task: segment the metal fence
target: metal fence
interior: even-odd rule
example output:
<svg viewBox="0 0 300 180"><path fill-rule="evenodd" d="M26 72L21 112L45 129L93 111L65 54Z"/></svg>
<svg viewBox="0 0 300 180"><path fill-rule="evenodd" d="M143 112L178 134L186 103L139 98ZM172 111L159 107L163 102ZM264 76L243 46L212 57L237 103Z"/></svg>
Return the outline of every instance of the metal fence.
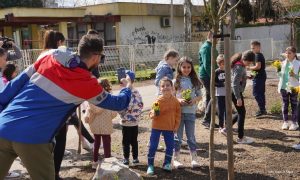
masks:
<svg viewBox="0 0 300 180"><path fill-rule="evenodd" d="M105 63L99 65L99 70L101 77L108 77L112 81L116 81L115 73L117 68L122 67L133 70L137 73L137 77L141 79L145 78L145 79L153 77L155 74L154 70L160 60L162 60L165 52L169 49L174 49L178 51L181 56L186 56L191 57L195 64L198 64L198 53L199 49L202 44L201 42L177 42L175 43L169 43L153 44L149 45L147 44L129 45L107 46L104 47L104 52L106 55L106 59ZM285 49L289 44L289 41L274 41L271 39L260 39L263 54L267 60L271 60L279 57L281 53L283 53ZM14 62L19 66L20 70L22 70L34 63L37 58L42 51L43 50L37 49L27 49L22 51L23 56L22 61L18 60ZM231 52L240 52L245 50L250 49L250 44L252 40L241 40L237 41L231 41ZM222 54L222 42L219 42L217 47ZM74 48L72 49L75 51L78 49Z"/></svg>

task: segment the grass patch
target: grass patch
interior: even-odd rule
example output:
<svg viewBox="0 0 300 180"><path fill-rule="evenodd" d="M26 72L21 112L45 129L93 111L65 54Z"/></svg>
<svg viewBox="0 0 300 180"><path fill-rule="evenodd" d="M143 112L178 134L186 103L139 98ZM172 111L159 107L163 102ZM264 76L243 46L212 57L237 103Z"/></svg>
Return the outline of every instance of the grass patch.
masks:
<svg viewBox="0 0 300 180"><path fill-rule="evenodd" d="M273 115L274 114L278 115L282 113L282 109L281 111L282 106L280 101L276 101L271 107L270 111Z"/></svg>
<svg viewBox="0 0 300 180"><path fill-rule="evenodd" d="M134 81L141 81L150 79L154 79L156 75L155 70L150 69L146 69L144 70L140 70L136 71L136 80ZM109 80L112 84L114 84L118 83L118 79L116 73L116 71L108 71L110 72L105 72L100 74L101 79L102 78L105 78Z"/></svg>

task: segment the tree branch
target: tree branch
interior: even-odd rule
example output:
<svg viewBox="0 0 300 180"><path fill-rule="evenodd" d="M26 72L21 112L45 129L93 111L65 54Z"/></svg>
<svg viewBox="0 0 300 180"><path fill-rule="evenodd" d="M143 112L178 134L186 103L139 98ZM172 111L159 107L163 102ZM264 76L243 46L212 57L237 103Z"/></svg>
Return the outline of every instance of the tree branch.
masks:
<svg viewBox="0 0 300 180"><path fill-rule="evenodd" d="M227 1L229 0L223 0L220 8L218 14L218 16L220 16L222 12L223 12L226 5L227 5Z"/></svg>
<svg viewBox="0 0 300 180"><path fill-rule="evenodd" d="M227 11L224 15L219 18L219 20L221 20L227 16L230 12L236 8L241 1L242 0L239 0L236 4Z"/></svg>
<svg viewBox="0 0 300 180"><path fill-rule="evenodd" d="M206 5L206 0L203 0L205 10L208 16L210 15L209 11L208 10L207 3Z"/></svg>

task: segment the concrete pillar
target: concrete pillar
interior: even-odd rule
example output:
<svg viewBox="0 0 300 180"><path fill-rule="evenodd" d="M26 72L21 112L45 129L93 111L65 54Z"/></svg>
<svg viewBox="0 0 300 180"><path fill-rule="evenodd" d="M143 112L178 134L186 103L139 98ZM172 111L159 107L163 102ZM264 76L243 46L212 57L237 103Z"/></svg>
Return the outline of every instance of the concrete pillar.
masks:
<svg viewBox="0 0 300 180"><path fill-rule="evenodd" d="M59 25L59 32L60 32L64 35L65 39L68 39L68 33L67 22L60 22Z"/></svg>
<svg viewBox="0 0 300 180"><path fill-rule="evenodd" d="M115 22L115 26L116 40L116 45L120 45L121 41L121 37L120 34L121 36L120 31L120 23L122 22Z"/></svg>
<svg viewBox="0 0 300 180"><path fill-rule="evenodd" d="M3 35L8 37L13 38L13 34L12 27L10 26L4 26L3 30L4 34Z"/></svg>
<svg viewBox="0 0 300 180"><path fill-rule="evenodd" d="M30 24L29 27L30 25L31 35L32 45L32 49L37 49L41 48L40 45L39 41L41 41L41 39L39 39L39 28L37 24Z"/></svg>

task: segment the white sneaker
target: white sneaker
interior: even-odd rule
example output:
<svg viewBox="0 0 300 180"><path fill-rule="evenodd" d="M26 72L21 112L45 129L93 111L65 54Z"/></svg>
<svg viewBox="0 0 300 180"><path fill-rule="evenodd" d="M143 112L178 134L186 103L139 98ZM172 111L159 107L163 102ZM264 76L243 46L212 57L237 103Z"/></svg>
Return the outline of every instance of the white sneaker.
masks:
<svg viewBox="0 0 300 180"><path fill-rule="evenodd" d="M175 152L174 155L173 165L175 169L178 169L183 168L183 165L180 161L180 152Z"/></svg>
<svg viewBox="0 0 300 180"><path fill-rule="evenodd" d="M200 165L197 161L197 153L195 152L191 152L191 164L192 168L196 168L201 166Z"/></svg>
<svg viewBox="0 0 300 180"><path fill-rule="evenodd" d="M241 140L240 138L237 139L237 143L242 144L250 144L254 142L255 141L251 138L247 137L244 136Z"/></svg>
<svg viewBox="0 0 300 180"><path fill-rule="evenodd" d="M183 168L183 164L178 160L173 159L175 160L173 160L173 165L175 169L179 169Z"/></svg>
<svg viewBox="0 0 300 180"><path fill-rule="evenodd" d="M300 143L298 144L296 144L291 147L297 150L300 150Z"/></svg>
<svg viewBox="0 0 300 180"><path fill-rule="evenodd" d="M220 133L225 136L227 136L227 133L226 128L219 128L219 133Z"/></svg>
<svg viewBox="0 0 300 180"><path fill-rule="evenodd" d="M282 130L288 130L289 129L289 125L288 122L284 122L282 126Z"/></svg>
<svg viewBox="0 0 300 180"><path fill-rule="evenodd" d="M97 169L99 163L98 162L94 162L93 160L92 165L92 169Z"/></svg>
<svg viewBox="0 0 300 180"><path fill-rule="evenodd" d="M93 149L93 144L89 143L85 138L83 138L82 143L82 148L88 151L92 151Z"/></svg>
<svg viewBox="0 0 300 180"><path fill-rule="evenodd" d="M8 173L6 177L7 178L16 178L20 177L20 174L16 172L11 171L9 172Z"/></svg>
<svg viewBox="0 0 300 180"><path fill-rule="evenodd" d="M187 146L188 145L187 140L183 140L182 138L182 141L181 146Z"/></svg>
<svg viewBox="0 0 300 180"><path fill-rule="evenodd" d="M298 123L296 122L292 122L290 128L289 126L289 131L296 131L299 127Z"/></svg>
<svg viewBox="0 0 300 180"><path fill-rule="evenodd" d="M64 156L67 156L72 155L72 152L71 152L67 150L64 151Z"/></svg>

